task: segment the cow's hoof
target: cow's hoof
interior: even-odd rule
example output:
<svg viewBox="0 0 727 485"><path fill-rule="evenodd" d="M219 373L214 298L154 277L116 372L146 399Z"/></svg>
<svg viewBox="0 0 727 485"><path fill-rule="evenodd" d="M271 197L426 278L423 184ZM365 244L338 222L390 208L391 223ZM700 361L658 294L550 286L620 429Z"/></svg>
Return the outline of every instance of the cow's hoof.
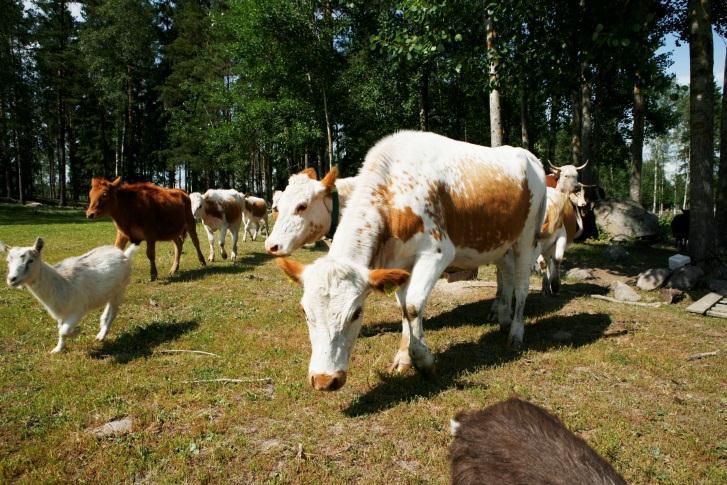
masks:
<svg viewBox="0 0 727 485"><path fill-rule="evenodd" d="M411 364L394 362L389 368L389 374L395 374L402 375L410 373L413 367Z"/></svg>
<svg viewBox="0 0 727 485"><path fill-rule="evenodd" d="M418 369L422 376L430 380L435 380L437 377L436 368L433 364L432 366L424 368Z"/></svg>
<svg viewBox="0 0 727 485"><path fill-rule="evenodd" d="M152 282L156 280L157 280L157 274L151 274L150 278L150 282L151 280Z"/></svg>
<svg viewBox="0 0 727 485"><path fill-rule="evenodd" d="M50 353L51 354L57 354L62 352L64 348L57 346L51 350Z"/></svg>
<svg viewBox="0 0 727 485"><path fill-rule="evenodd" d="M210 257L206 260L210 263L214 262L214 257Z"/></svg>
<svg viewBox="0 0 727 485"><path fill-rule="evenodd" d="M221 257L224 259L227 259L228 256L226 252L222 252L224 253L221 253Z"/></svg>
<svg viewBox="0 0 727 485"><path fill-rule="evenodd" d="M204 259L202 259L204 258L200 259L200 262L203 267L206 266L206 263Z"/></svg>
<svg viewBox="0 0 727 485"><path fill-rule="evenodd" d="M508 339L507 344L508 348L514 351L518 351L521 350L522 346L522 338L514 336L509 336Z"/></svg>

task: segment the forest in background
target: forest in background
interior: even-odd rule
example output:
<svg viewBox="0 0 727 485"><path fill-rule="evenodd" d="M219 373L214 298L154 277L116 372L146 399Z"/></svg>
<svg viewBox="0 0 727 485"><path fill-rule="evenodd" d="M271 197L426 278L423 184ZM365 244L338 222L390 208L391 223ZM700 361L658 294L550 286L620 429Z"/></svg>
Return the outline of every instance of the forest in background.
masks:
<svg viewBox="0 0 727 485"><path fill-rule="evenodd" d="M320 174L337 164L345 176L356 173L368 149L381 137L401 129L428 130L481 145L519 145L556 164L589 162L581 180L602 185L611 197L631 198L651 210L677 208L694 196L717 211L717 218L727 224L727 170L725 104L712 75L712 29L725 36L727 9L724 2L704 0L505 0L501 1L235 0L87 0L80 3L80 14L73 16L68 0L0 1L0 197L16 200L57 200L60 205L85 199L92 176L122 177L128 181L143 180L196 191L228 186L267 197L286 184L288 175L312 165ZM670 34L690 45L693 89L680 85L668 73L669 55L656 53ZM643 163L645 140L649 143L651 158Z"/></svg>

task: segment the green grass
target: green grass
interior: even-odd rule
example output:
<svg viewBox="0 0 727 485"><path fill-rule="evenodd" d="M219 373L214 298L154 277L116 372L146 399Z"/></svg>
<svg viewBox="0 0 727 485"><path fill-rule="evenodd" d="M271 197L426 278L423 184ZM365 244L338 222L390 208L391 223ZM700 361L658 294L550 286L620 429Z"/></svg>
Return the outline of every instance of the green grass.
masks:
<svg viewBox="0 0 727 485"><path fill-rule="evenodd" d="M178 276L149 283L149 267L143 251L135 256L133 277L119 315L104 343L94 342L100 310L88 315L64 355L48 355L57 338L56 325L28 292L0 287L0 482L29 483L80 481L211 482L390 483L448 482L449 417L464 408L484 406L516 394L548 408L612 462L628 481L639 483L726 483L727 443L724 342L727 334L724 320L696 317L683 312L687 303L656 309L614 305L586 296L607 291L604 281L565 283L561 296L552 299L531 292L526 309L525 351L510 353L496 325L485 320L495 288L433 294L427 313L427 339L437 358L438 380L429 382L417 375L391 376L385 373L399 342L400 317L393 298L377 295L370 299L345 388L336 393L316 393L305 383L310 343L298 303L302 289L290 284L263 250L261 241L242 243L239 262L219 261L201 270L188 239ZM81 211L34 210L0 204L0 239L12 245L30 245L38 234L46 239L44 257L51 263L115 240L111 220L85 222ZM570 265L606 268L612 275L629 278L648 265L664 263L668 248L631 249L631 258L620 267L601 257L605 245L577 245L567 255ZM88 430L119 416L133 416L134 432L121 437L95 438ZM273 384L188 384L183 381L216 378L272 378ZM172 243L160 243L156 252L160 275L170 267ZM163 349L194 349L216 353L220 356L158 353ZM687 355L720 349L719 356L687 362ZM323 253L303 248L294 258L309 262ZM481 277L491 279L492 268L482 268ZM558 333L571 333L564 341L553 338Z"/></svg>

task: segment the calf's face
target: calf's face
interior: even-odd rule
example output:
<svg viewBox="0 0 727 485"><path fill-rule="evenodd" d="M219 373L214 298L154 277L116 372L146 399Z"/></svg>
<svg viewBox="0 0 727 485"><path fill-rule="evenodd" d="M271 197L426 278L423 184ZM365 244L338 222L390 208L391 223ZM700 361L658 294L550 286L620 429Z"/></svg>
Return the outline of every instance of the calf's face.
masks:
<svg viewBox="0 0 727 485"><path fill-rule="evenodd" d="M296 249L305 244L314 242L322 238L330 227L332 206L330 199L326 200L334 188L338 170L334 168L320 181L311 178L309 172L293 175L290 179L289 184L274 205L277 212L276 221L270 236L266 239L265 248L268 253L277 256L286 256Z"/></svg>
<svg viewBox="0 0 727 485"><path fill-rule="evenodd" d="M194 218L198 220L203 218L205 214L204 211L204 202L203 195L198 192L194 192L189 195L191 202L191 210Z"/></svg>
<svg viewBox="0 0 727 485"><path fill-rule="evenodd" d="M308 379L314 390L333 391L340 389L345 384L351 353L362 324L364 300L372 290L381 291L399 286L405 283L410 275L406 271L394 269L381 269L373 270L323 257L307 267L296 262L279 258L278 265L293 281L303 285L304 291L301 303L308 328L311 345L311 358L309 364Z"/></svg>
<svg viewBox="0 0 727 485"><path fill-rule="evenodd" d="M115 206L116 202L116 191L121 184L121 177L117 177L114 181L109 181L102 177L97 177L92 179L92 186L89 195L89 205L86 211L87 218L92 219L106 215L109 215Z"/></svg>

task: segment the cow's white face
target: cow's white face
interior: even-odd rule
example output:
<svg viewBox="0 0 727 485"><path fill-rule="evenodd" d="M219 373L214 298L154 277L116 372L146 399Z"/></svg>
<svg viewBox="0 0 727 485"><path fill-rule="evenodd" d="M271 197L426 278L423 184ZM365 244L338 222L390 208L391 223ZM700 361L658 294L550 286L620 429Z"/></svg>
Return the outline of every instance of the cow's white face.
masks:
<svg viewBox="0 0 727 485"><path fill-rule="evenodd" d="M191 200L191 207L192 213L195 219L201 219L204 215L204 203L203 194L196 192L192 192L189 196Z"/></svg>
<svg viewBox="0 0 727 485"><path fill-rule="evenodd" d="M271 234L265 241L265 248L268 253L277 256L286 256L305 244L314 242L322 238L330 228L332 205L331 200L327 197L334 188L337 171L335 167L323 180L319 181L311 177L309 172L294 175L290 177L288 186L280 195L275 204L277 212L276 221Z"/></svg>
<svg viewBox="0 0 727 485"><path fill-rule="evenodd" d="M564 165L566 166L560 167L557 188L563 192L568 193L573 193L579 188L578 181L578 169L573 165Z"/></svg>
<svg viewBox="0 0 727 485"><path fill-rule="evenodd" d="M19 247L11 248L0 243L0 251L8 251L7 259L8 269L6 280L7 284L12 287L17 287L25 283L32 283L39 273L41 264L41 251L43 247L43 240L38 238L34 246L28 247Z"/></svg>
<svg viewBox="0 0 727 485"><path fill-rule="evenodd" d="M587 202L585 198L585 192L579 185L576 192L571 192L569 195L570 200L577 208L582 209L587 206Z"/></svg>
<svg viewBox="0 0 727 485"><path fill-rule="evenodd" d="M305 267L297 262L278 258L278 264L289 277L304 286L304 293L301 302L309 332L311 347L311 356L308 373L309 382L317 390L334 391L340 389L345 383L352 350L362 324L364 300L372 290L382 291L399 286L405 283L409 275L406 271L394 269L384 269L370 270L365 267L335 260L326 256Z"/></svg>

